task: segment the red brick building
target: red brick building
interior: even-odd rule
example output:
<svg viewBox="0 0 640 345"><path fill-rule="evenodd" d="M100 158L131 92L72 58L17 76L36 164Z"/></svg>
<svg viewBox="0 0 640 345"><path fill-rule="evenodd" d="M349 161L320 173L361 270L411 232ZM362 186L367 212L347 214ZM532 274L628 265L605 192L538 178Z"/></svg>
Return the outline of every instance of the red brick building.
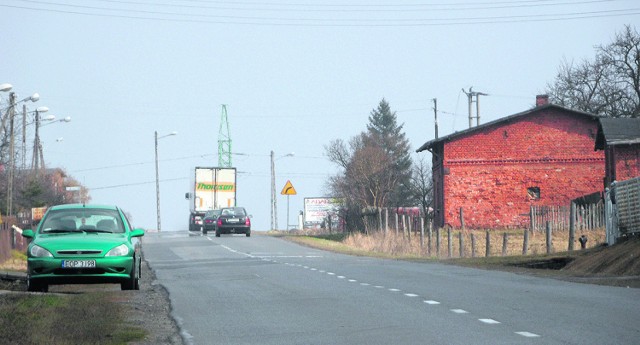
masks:
<svg viewBox="0 0 640 345"><path fill-rule="evenodd" d="M640 118L600 118L595 147L596 150L603 150L605 154L605 186L609 186L614 181L622 181L634 178L640 176Z"/></svg>
<svg viewBox="0 0 640 345"><path fill-rule="evenodd" d="M593 150L598 126L598 116L573 110L547 103L547 97L538 96L536 108L427 142L419 148L417 152L428 150L432 153L432 162L434 190L434 222L436 226L449 225L459 227L461 223L459 214L462 207L466 227L473 228L528 227L530 206L566 206L572 200L581 196L602 191L605 169L603 152Z"/></svg>

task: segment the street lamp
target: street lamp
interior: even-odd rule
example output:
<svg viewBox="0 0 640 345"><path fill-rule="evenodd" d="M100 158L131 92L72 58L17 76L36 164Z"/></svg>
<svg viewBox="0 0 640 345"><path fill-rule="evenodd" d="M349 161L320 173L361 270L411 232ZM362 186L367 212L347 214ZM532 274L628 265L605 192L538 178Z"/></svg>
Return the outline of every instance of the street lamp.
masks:
<svg viewBox="0 0 640 345"><path fill-rule="evenodd" d="M159 137L157 131L154 132L155 142L155 162L156 184L156 188L157 210L157 231L160 232L161 230L160 204L159 178L158 159L158 140L165 137L177 135L175 131L165 135Z"/></svg>
<svg viewBox="0 0 640 345"><path fill-rule="evenodd" d="M18 103L29 101L35 102L39 100L39 94L35 93L31 96L16 102L16 96L15 92L10 92L8 113L2 120L2 126L0 129L0 134L5 125L7 118L10 118L10 155L7 200L7 215L12 215L13 188L13 184L15 167L15 138L14 129L15 107ZM12 89L11 84L0 84L0 90L4 91L8 91ZM48 108L44 107L43 111L48 111Z"/></svg>
<svg viewBox="0 0 640 345"><path fill-rule="evenodd" d="M40 125L40 127L43 127L49 125L53 123L60 122L67 122L65 123L71 122L71 118L70 116L64 117L66 118L58 119L56 120L54 115L50 115L45 118L41 119L49 122Z"/></svg>
<svg viewBox="0 0 640 345"><path fill-rule="evenodd" d="M296 154L292 152L287 154L276 158L274 158L274 151L270 151L271 171L271 229L276 231L278 227L277 210L277 202L275 182L275 160L286 157L291 157Z"/></svg>

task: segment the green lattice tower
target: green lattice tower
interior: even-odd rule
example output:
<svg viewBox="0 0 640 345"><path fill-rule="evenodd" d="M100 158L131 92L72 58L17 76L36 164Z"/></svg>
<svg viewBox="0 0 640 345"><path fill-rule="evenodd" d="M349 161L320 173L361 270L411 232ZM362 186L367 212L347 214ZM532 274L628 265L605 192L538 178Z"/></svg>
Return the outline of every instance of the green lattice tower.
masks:
<svg viewBox="0 0 640 345"><path fill-rule="evenodd" d="M229 131L229 124L228 122L226 105L223 103L222 108L218 141L218 167L232 167L231 152L231 139Z"/></svg>

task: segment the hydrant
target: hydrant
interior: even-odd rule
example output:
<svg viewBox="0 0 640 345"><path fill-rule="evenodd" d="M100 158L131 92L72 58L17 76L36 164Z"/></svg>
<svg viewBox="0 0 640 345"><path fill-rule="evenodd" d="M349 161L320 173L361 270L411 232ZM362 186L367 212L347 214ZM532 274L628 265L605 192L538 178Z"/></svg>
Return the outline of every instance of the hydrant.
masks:
<svg viewBox="0 0 640 345"><path fill-rule="evenodd" d="M579 239L579 241L581 245L581 249L586 249L586 244L588 240L586 236L584 235L582 235Z"/></svg>

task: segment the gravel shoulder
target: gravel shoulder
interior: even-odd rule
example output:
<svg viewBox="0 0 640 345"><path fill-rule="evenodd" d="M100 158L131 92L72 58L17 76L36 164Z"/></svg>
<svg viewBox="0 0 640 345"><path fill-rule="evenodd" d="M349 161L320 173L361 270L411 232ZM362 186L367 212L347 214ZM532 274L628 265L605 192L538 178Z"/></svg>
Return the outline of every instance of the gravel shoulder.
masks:
<svg viewBox="0 0 640 345"><path fill-rule="evenodd" d="M181 334L176 321L171 315L172 311L168 292L163 286L157 283L154 272L149 267L146 261L143 260L143 274L140 283L140 290L126 296L125 302L130 310L128 318L129 322L146 330L148 334L143 341L131 343L138 345L153 345L157 344L182 345L185 343L180 335Z"/></svg>

